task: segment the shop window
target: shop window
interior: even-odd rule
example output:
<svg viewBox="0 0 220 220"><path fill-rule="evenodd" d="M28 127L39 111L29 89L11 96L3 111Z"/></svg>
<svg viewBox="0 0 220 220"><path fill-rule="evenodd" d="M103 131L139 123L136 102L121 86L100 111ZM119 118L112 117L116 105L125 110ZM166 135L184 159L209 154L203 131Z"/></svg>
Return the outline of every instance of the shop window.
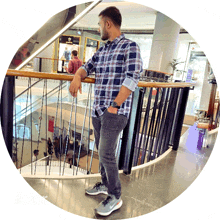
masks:
<svg viewBox="0 0 220 220"><path fill-rule="evenodd" d="M100 44L98 40L93 39L86 37L85 44L84 54L84 58L83 62L87 62L94 54L98 49L99 48L99 44Z"/></svg>
<svg viewBox="0 0 220 220"><path fill-rule="evenodd" d="M59 56L58 69L58 73L64 73L67 71L63 68L64 66L68 67L68 64L71 59L71 53L73 50L77 50L78 52L78 56L80 53L80 45L81 37L79 36L68 35L64 35L59 38L59 47L58 45L59 51Z"/></svg>

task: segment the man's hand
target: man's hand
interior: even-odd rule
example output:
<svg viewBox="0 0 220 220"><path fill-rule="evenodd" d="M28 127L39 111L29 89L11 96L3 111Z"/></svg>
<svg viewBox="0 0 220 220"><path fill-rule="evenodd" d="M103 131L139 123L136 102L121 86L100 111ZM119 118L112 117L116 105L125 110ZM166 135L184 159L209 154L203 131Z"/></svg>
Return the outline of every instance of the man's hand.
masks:
<svg viewBox="0 0 220 220"><path fill-rule="evenodd" d="M82 93L81 86L81 80L85 78L87 74L85 70L80 68L79 68L75 74L75 75L70 85L69 90L71 94L73 97L77 97L78 89L80 93Z"/></svg>
<svg viewBox="0 0 220 220"><path fill-rule="evenodd" d="M111 106L106 110L110 113L117 114L118 110L117 108L114 108Z"/></svg>
<svg viewBox="0 0 220 220"><path fill-rule="evenodd" d="M71 94L73 97L77 97L78 90L80 91L80 95L82 93L81 86L81 77L77 75L75 75L70 85L69 90Z"/></svg>

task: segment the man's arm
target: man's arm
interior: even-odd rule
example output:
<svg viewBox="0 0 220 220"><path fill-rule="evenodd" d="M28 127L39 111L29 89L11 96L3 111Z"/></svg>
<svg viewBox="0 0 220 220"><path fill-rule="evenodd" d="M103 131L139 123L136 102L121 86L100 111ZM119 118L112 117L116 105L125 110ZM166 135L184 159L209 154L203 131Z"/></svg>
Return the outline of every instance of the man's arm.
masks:
<svg viewBox="0 0 220 220"><path fill-rule="evenodd" d="M95 64L96 58L97 51L93 56L85 65L81 67L77 70L71 83L69 89L70 92L73 97L77 97L77 95L78 89L82 94L81 87L81 80L86 78L90 73L94 71Z"/></svg>
<svg viewBox="0 0 220 220"><path fill-rule="evenodd" d="M77 93L79 89L80 93L82 93L81 88L81 80L85 78L87 76L87 72L82 68L79 68L75 74L73 79L70 85L69 90L71 94L73 97L77 97Z"/></svg>

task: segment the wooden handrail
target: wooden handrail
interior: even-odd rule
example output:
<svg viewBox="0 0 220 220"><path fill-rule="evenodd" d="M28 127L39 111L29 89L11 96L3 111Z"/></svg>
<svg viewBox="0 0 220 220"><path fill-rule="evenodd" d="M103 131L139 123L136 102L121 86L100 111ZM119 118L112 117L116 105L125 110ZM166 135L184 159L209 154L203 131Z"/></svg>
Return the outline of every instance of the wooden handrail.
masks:
<svg viewBox="0 0 220 220"><path fill-rule="evenodd" d="M197 128L204 129L210 129L211 127L210 123L200 123L202 122L198 123Z"/></svg>
<svg viewBox="0 0 220 220"><path fill-rule="evenodd" d="M164 82L145 82L141 81L138 83L138 87L147 87L162 88L179 88L192 87L193 85L194 84L186 83L174 83L170 82L172 83Z"/></svg>
<svg viewBox="0 0 220 220"><path fill-rule="evenodd" d="M36 72L8 69L7 73L6 74L7 76L11 76L28 77L35 78L48 79L59 80L72 81L72 80L74 77L74 75L63 74L51 73ZM190 87L194 85L190 83L176 83L158 82L145 82L141 81L138 83L138 87L145 87L164 88L179 88ZM90 83L95 83L95 79L93 78L87 77L81 82Z"/></svg>
<svg viewBox="0 0 220 220"><path fill-rule="evenodd" d="M11 76L28 77L34 78L47 79L59 80L72 81L72 80L74 77L74 75L66 74L49 73L39 72L25 71L19 70L15 70L9 69L6 74L7 75ZM83 80L83 82L90 83L95 83L95 80L96 79L87 77L87 78Z"/></svg>

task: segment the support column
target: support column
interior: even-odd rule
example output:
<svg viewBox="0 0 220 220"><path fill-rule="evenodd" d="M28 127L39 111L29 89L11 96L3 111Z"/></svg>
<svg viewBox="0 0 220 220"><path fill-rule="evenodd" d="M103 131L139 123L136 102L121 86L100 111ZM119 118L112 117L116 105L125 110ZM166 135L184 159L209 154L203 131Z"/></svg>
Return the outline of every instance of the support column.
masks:
<svg viewBox="0 0 220 220"><path fill-rule="evenodd" d="M169 73L173 73L172 67L170 66L170 62L172 62L172 60L176 58L176 51L178 48L178 42L180 29L180 25L168 17L163 14L159 12L158 11L155 26L153 40L148 70L155 70Z"/></svg>

